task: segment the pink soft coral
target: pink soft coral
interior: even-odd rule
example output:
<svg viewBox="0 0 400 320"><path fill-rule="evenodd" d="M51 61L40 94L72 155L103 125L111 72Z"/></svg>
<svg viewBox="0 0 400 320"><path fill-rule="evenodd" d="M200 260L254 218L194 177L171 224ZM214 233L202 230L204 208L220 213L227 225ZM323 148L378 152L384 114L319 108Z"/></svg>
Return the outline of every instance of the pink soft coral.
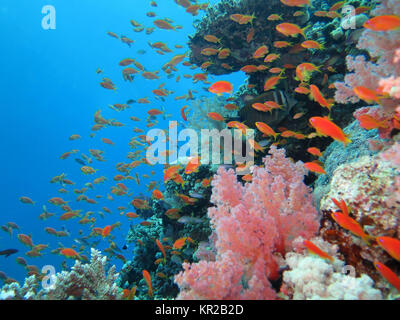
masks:
<svg viewBox="0 0 400 320"><path fill-rule="evenodd" d="M380 101L384 111L387 115L391 115L400 104L400 30L395 30L384 32L377 32L365 29L356 46L360 49L368 51L370 57L375 58L376 62L369 61L363 56L347 56L346 59L348 70L353 72L346 75L344 81L335 83L337 90L335 94L335 100L340 103L355 103L359 101L358 97L354 94L353 89L356 86L362 86L388 94L389 97ZM383 15L387 14L392 15L400 15L400 8L398 0L382 0L378 6L371 13L375 16Z"/></svg>
<svg viewBox="0 0 400 320"><path fill-rule="evenodd" d="M177 275L175 279L181 290L178 298L183 299L273 299L277 296L270 284L269 279L277 279L279 268L279 259L287 252L293 249L293 240L299 236L308 239L316 233L319 227L317 210L313 207L310 190L303 182L305 171L302 162L294 163L285 157L285 149L278 149L273 146L270 150L271 155L264 158L265 168L254 167L252 181L244 186L238 181L232 169L228 171L220 168L213 181L213 191L211 200L215 206L209 209L208 213L214 233L217 238L215 242L216 256L216 261L201 261L195 264L183 264L184 271Z"/></svg>

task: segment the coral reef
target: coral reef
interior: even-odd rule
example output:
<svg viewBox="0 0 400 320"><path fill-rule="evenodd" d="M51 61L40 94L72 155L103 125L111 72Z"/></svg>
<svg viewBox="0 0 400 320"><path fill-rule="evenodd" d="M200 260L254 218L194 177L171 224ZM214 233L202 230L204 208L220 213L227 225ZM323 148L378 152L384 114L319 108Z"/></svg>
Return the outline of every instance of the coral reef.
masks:
<svg viewBox="0 0 400 320"><path fill-rule="evenodd" d="M39 283L35 275L26 279L22 287L16 282L6 285L1 289L0 298L5 299L22 300L113 300L122 299L122 290L116 285L115 281L119 274L115 272L115 266L110 267L106 272L107 257L101 255L100 251L93 248L91 250L91 258L90 263L84 264L77 260L70 271L63 271L54 275L50 280L54 282L46 289L44 288L38 292Z"/></svg>
<svg viewBox="0 0 400 320"><path fill-rule="evenodd" d="M215 207L210 208L208 212L215 238L215 247L216 253L215 261L201 261L195 264L183 263L184 272L177 275L175 279L180 288L179 299L274 299L276 295L269 280L276 280L279 276L280 261L286 253L292 249L292 242L298 235L308 239L317 232L319 225L317 212L313 207L310 191L303 183L305 170L301 162L295 163L285 157L285 151L272 146L269 155L265 157L264 162L265 168L254 167L252 182L242 186L231 169L227 171L220 167L212 183L213 189L211 200Z"/></svg>
<svg viewBox="0 0 400 320"><path fill-rule="evenodd" d="M321 198L329 192L330 184L334 171L341 165L346 166L346 164L353 162L364 156L371 156L378 153L379 149L375 149L371 148L370 143L372 141L377 144L384 144L384 140L380 139L378 134L378 130L370 130L368 131L360 127L357 120L355 120L343 130L349 136L352 141L353 142L344 148L341 142L335 141L328 146L324 152L322 157L318 158L324 163L324 169L327 174L320 175L314 184L314 198L316 201L317 208L319 208Z"/></svg>
<svg viewBox="0 0 400 320"><path fill-rule="evenodd" d="M141 299L148 299L148 287L143 279L142 270L146 270L151 274L154 291L154 298L175 298L178 293L178 288L173 279L174 275L181 271L183 261L196 261L195 251L198 243L207 240L211 232L209 221L206 214L211 194L211 187L202 183L205 179L211 179L213 172L211 166L201 165L196 173L185 174L183 168L178 171L185 182L181 185L171 180L165 183L164 200L151 199L149 203L153 215L145 221L151 222L151 226L132 225L126 239L127 244L133 247L133 258L123 266L118 281L120 287L127 288L137 286L136 296ZM177 254L173 254L172 244L175 240L188 235L196 243L187 243L183 249ZM163 243L168 257L165 262L155 263L155 261L164 258L156 243L154 239L158 239ZM195 197L196 201L191 205L186 205L177 194ZM167 216L166 212L171 209L179 209L175 216Z"/></svg>
<svg viewBox="0 0 400 320"><path fill-rule="evenodd" d="M365 229L369 234L376 236L383 236L400 237L400 207L397 197L398 189L396 183L399 176L399 167L388 161L384 161L380 155L374 157L364 156L359 158L353 162L340 165L334 172L330 186L330 190L321 200L321 211L336 210L335 205L330 198L343 199L351 209L357 221L364 220L366 224Z"/></svg>

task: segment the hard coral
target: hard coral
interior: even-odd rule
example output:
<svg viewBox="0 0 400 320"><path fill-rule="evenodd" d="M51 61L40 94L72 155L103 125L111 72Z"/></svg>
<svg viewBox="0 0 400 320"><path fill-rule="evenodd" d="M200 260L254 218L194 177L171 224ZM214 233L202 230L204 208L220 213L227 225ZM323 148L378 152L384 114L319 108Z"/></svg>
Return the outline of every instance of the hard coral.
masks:
<svg viewBox="0 0 400 320"><path fill-rule="evenodd" d="M25 300L113 300L122 299L122 291L117 286L115 282L118 275L115 271L115 266L110 267L106 274L106 269L107 257L101 255L101 252L93 248L91 250L91 259L89 264L82 264L78 259L70 272L64 271L55 275L50 280L56 281L47 289L43 289L38 292L39 282L35 275L25 279L24 287L15 282L4 286L0 293L0 299Z"/></svg>
<svg viewBox="0 0 400 320"><path fill-rule="evenodd" d="M175 279L181 290L178 298L183 299L272 299L276 298L275 291L271 288L270 279L276 279L279 275L280 256L293 249L293 241L298 235L308 239L317 232L319 226L317 212L313 206L310 191L303 182L305 171L302 162L294 163L285 157L285 151L272 146L270 150L270 154L264 158L265 168L255 167L253 171L253 181L243 186L237 181L237 177L232 170L227 171L220 167L212 183L213 187L211 201L216 206L208 209L208 214L211 219L212 228L217 238L215 242L216 256L215 261L201 261L195 264L183 264L184 271L177 275Z"/></svg>

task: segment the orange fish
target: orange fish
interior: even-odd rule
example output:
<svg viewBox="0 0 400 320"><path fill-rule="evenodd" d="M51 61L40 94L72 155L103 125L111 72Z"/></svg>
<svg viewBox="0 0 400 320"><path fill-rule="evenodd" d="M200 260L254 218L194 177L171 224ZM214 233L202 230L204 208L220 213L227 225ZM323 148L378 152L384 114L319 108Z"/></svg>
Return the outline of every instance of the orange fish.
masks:
<svg viewBox="0 0 400 320"><path fill-rule="evenodd" d="M286 36L296 37L299 34L303 35L304 39L305 37L304 31L311 25L309 25L305 26L307 27L301 28L298 25L290 23L281 23L276 26L276 30Z"/></svg>
<svg viewBox="0 0 400 320"><path fill-rule="evenodd" d="M342 8L345 3L345 1L340 1L334 4L330 7L329 11L335 11L341 8Z"/></svg>
<svg viewBox="0 0 400 320"><path fill-rule="evenodd" d="M323 50L324 49L324 45L317 42L318 41L311 40L307 40L303 42L302 41L301 46L304 48L308 49L312 49Z"/></svg>
<svg viewBox="0 0 400 320"><path fill-rule="evenodd" d="M295 6L302 7L300 6L310 5L310 1L312 0L280 0L282 4L293 7Z"/></svg>
<svg viewBox="0 0 400 320"><path fill-rule="evenodd" d="M281 77L280 75L278 76L274 76L267 79L264 84L264 91L267 91L275 88L275 87L278 83L280 79L284 79L286 77Z"/></svg>
<svg viewBox="0 0 400 320"><path fill-rule="evenodd" d="M260 103L254 103L253 102L252 107L255 109L262 112L271 112L272 110L272 108L265 105L266 104Z"/></svg>
<svg viewBox="0 0 400 320"><path fill-rule="evenodd" d="M284 73L284 69L277 67L273 67L275 68L272 68L268 71L271 73L276 74L280 74Z"/></svg>
<svg viewBox="0 0 400 320"><path fill-rule="evenodd" d="M34 205L34 201L28 197L23 196L19 198L19 202L20 201L25 204L30 204Z"/></svg>
<svg viewBox="0 0 400 320"><path fill-rule="evenodd" d="M376 242L388 253L395 259L399 261L400 261L400 240L394 238L388 237L383 237L378 237L376 238Z"/></svg>
<svg viewBox="0 0 400 320"><path fill-rule="evenodd" d="M164 264L166 261L166 255L165 250L163 246L159 240L157 239L156 238L156 243L162 253L164 257Z"/></svg>
<svg viewBox="0 0 400 320"><path fill-rule="evenodd" d="M205 34L204 39L209 42L216 43L220 42L220 38L219 40L216 36L212 35L206 35Z"/></svg>
<svg viewBox="0 0 400 320"><path fill-rule="evenodd" d="M328 103L328 102L320 91L318 87L312 84L311 84L309 88L310 88L310 96L313 100L317 102L322 106L328 108L329 111L333 104L334 103Z"/></svg>
<svg viewBox="0 0 400 320"><path fill-rule="evenodd" d="M261 46L254 52L253 57L255 59L263 58L268 52L268 47L266 45L262 45L264 46Z"/></svg>
<svg viewBox="0 0 400 320"><path fill-rule="evenodd" d="M240 108L235 104L230 104L232 103L224 105L224 108L228 110L236 110Z"/></svg>
<svg viewBox="0 0 400 320"><path fill-rule="evenodd" d="M327 117L313 117L309 119L309 121L312 127L314 127L319 135L328 136L332 138L345 144L346 145L351 142L351 141L339 127L335 124Z"/></svg>
<svg viewBox="0 0 400 320"><path fill-rule="evenodd" d="M341 198L340 202L336 199L335 198L331 198L331 199L338 207L343 214L348 215L349 215L348 207L347 206L344 200L342 199Z"/></svg>
<svg viewBox="0 0 400 320"><path fill-rule="evenodd" d="M370 19L364 23L363 27L374 31L388 31L395 30L399 28L400 28L400 17L395 15L384 15L380 16L377 16Z"/></svg>
<svg viewBox="0 0 400 320"><path fill-rule="evenodd" d="M220 121L225 121L225 118L223 116L216 112L211 112L207 114L209 118L213 119L211 120Z"/></svg>
<svg viewBox="0 0 400 320"><path fill-rule="evenodd" d="M111 226L109 225L105 227L104 228L102 231L102 236L103 238L108 236L110 234L111 230Z"/></svg>
<svg viewBox="0 0 400 320"><path fill-rule="evenodd" d="M358 86L353 88L354 93L361 99L366 102L370 104L371 104L374 102L378 103L379 105L381 97L383 96L378 96L378 93L375 91L365 87L361 86Z"/></svg>
<svg viewBox="0 0 400 320"><path fill-rule="evenodd" d="M177 249L181 249L184 246L187 239L187 237L183 237L179 239L174 242L173 247L173 248Z"/></svg>
<svg viewBox="0 0 400 320"><path fill-rule="evenodd" d="M311 241L305 240L303 243L306 248L312 253L317 255L324 259L327 259L331 261L332 262L334 261L333 257L329 255L329 254L322 250L313 243Z"/></svg>
<svg viewBox="0 0 400 320"><path fill-rule="evenodd" d="M313 155L320 157L322 156L322 154L320 150L318 148L314 147L311 147L307 149L307 153L308 152Z"/></svg>
<svg viewBox="0 0 400 320"><path fill-rule="evenodd" d="M251 73L259 71L258 67L254 65L247 65L243 67L240 70L246 73Z"/></svg>
<svg viewBox="0 0 400 320"><path fill-rule="evenodd" d="M338 211L331 214L332 218L343 228L362 238L369 245L369 241L372 237L366 234L363 230L359 223L353 219L349 216L343 213Z"/></svg>
<svg viewBox="0 0 400 320"><path fill-rule="evenodd" d="M325 170L317 163L313 162L307 162L303 165L310 171L316 173L322 174L326 174Z"/></svg>
<svg viewBox="0 0 400 320"><path fill-rule="evenodd" d="M219 53L219 50L212 48L206 48L202 49L200 53L203 55L207 56L211 56L216 55Z"/></svg>
<svg viewBox="0 0 400 320"><path fill-rule="evenodd" d="M182 107L180 111L181 113L181 115L185 122L186 120L187 122L187 117L185 113L185 109L189 106L186 106Z"/></svg>
<svg viewBox="0 0 400 320"><path fill-rule="evenodd" d="M110 145L114 145L113 141L109 139L105 138L101 138L101 140L105 143Z"/></svg>
<svg viewBox="0 0 400 320"><path fill-rule="evenodd" d="M76 258L80 259L80 256L79 255L74 249L70 248L65 248L60 251L61 256L62 255L63 255L68 258Z"/></svg>
<svg viewBox="0 0 400 320"><path fill-rule="evenodd" d="M255 124L256 126L264 135L269 136L273 136L275 140L279 134L280 133L276 133L271 127L266 124L262 122L256 122Z"/></svg>
<svg viewBox="0 0 400 320"><path fill-rule="evenodd" d="M367 130L375 129L380 128L387 128L388 126L385 120L381 121L379 121L373 117L367 114L363 114L359 116L358 115L357 119L359 122L361 127Z"/></svg>
<svg viewBox="0 0 400 320"><path fill-rule="evenodd" d="M143 276L148 285L149 289L148 288L148 293L150 297L153 297L153 295L151 281L151 277L148 271L147 270L143 270Z"/></svg>
<svg viewBox="0 0 400 320"><path fill-rule="evenodd" d="M155 189L154 191L153 189L152 196L158 200L160 200L164 199L164 195L157 189Z"/></svg>
<svg viewBox="0 0 400 320"><path fill-rule="evenodd" d="M168 30L172 30L176 31L176 30L168 21L164 20L155 20L153 21L154 25L155 25L161 29Z"/></svg>
<svg viewBox="0 0 400 320"><path fill-rule="evenodd" d="M282 16L277 14L272 14L268 16L267 19L267 20L272 21L282 20Z"/></svg>
<svg viewBox="0 0 400 320"><path fill-rule="evenodd" d="M319 67L318 67L311 63L300 63L296 68L296 75L297 79L295 80L298 80L302 82L308 82L310 79L313 72L316 71L320 72Z"/></svg>
<svg viewBox="0 0 400 320"><path fill-rule="evenodd" d="M268 54L265 58L264 61L265 63L272 62L279 58L280 58L280 54L270 53L272 54Z"/></svg>
<svg viewBox="0 0 400 320"><path fill-rule="evenodd" d="M251 42L254 36L255 30L254 28L251 28L246 38L246 42L249 43Z"/></svg>
<svg viewBox="0 0 400 320"><path fill-rule="evenodd" d="M129 218L136 218L139 216L134 212L127 212L125 215Z"/></svg>
<svg viewBox="0 0 400 320"><path fill-rule="evenodd" d="M185 174L190 174L198 171L199 166L201 165L200 158L201 157L194 157L188 162L185 168Z"/></svg>
<svg viewBox="0 0 400 320"><path fill-rule="evenodd" d="M218 58L221 59L225 59L229 56L231 52L230 50L231 49L225 48L221 50L220 50L218 54Z"/></svg>
<svg viewBox="0 0 400 320"><path fill-rule="evenodd" d="M163 111L162 111L158 109L150 109L147 113L150 115L158 115L163 114Z"/></svg>
<svg viewBox="0 0 400 320"><path fill-rule="evenodd" d="M374 265L376 269L392 286L396 288L399 293L400 293L400 278L389 268L382 263L378 262L379 261L374 261Z"/></svg>
<svg viewBox="0 0 400 320"><path fill-rule="evenodd" d="M33 243L31 238L32 237L24 234L18 234L17 236L20 242L30 247L33 247Z"/></svg>
<svg viewBox="0 0 400 320"><path fill-rule="evenodd" d="M208 88L209 92L214 93L218 95L220 95L223 93L228 93L232 94L233 90L232 84L230 82L226 81L217 81Z"/></svg>
<svg viewBox="0 0 400 320"><path fill-rule="evenodd" d="M180 167L179 165L169 166L165 171L164 169L164 182L166 182L174 178L177 174Z"/></svg>
<svg viewBox="0 0 400 320"><path fill-rule="evenodd" d="M284 48L292 45L292 43L285 41L275 41L273 44L274 47L279 48Z"/></svg>

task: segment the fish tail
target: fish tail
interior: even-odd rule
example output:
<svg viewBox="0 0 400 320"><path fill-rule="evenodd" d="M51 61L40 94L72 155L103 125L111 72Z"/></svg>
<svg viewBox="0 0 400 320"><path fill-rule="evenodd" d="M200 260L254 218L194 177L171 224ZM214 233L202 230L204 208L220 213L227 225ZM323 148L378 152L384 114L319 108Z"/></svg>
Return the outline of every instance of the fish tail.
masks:
<svg viewBox="0 0 400 320"><path fill-rule="evenodd" d="M371 242L374 242L376 238L376 237L369 235L365 234L362 238L364 242L368 245L371 245Z"/></svg>
<svg viewBox="0 0 400 320"><path fill-rule="evenodd" d="M306 39L305 33L304 33L306 29L310 27L312 25L307 25L307 26L301 29L301 36L302 34L305 39Z"/></svg>
<svg viewBox="0 0 400 320"><path fill-rule="evenodd" d="M352 140L350 140L346 135L344 142L345 146L347 146L347 144L352 142Z"/></svg>

